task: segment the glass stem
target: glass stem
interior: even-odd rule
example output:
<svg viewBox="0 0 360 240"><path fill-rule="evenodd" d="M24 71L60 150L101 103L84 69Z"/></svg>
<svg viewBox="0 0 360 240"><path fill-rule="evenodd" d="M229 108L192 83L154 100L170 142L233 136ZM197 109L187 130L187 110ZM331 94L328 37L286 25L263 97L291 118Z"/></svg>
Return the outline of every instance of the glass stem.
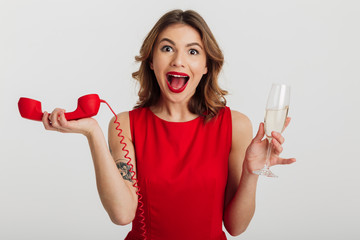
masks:
<svg viewBox="0 0 360 240"><path fill-rule="evenodd" d="M272 150L272 138L268 138L269 144L268 144L266 157L265 164L264 168L269 169L270 165L270 158Z"/></svg>

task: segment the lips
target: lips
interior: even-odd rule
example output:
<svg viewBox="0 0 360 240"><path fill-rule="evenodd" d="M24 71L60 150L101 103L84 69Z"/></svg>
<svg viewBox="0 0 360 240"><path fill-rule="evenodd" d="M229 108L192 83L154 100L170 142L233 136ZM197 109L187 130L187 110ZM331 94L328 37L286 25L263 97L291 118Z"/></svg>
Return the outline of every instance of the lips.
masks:
<svg viewBox="0 0 360 240"><path fill-rule="evenodd" d="M185 90L186 87L189 79L190 78L187 74L179 72L169 72L166 74L167 80L167 84L170 90L171 91L175 93L179 93Z"/></svg>

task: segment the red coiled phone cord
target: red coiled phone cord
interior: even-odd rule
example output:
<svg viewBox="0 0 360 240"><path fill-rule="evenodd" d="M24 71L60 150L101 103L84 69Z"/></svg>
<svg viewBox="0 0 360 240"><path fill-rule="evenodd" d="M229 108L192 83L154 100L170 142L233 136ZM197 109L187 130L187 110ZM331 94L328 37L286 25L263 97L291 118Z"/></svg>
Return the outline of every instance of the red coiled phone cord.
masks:
<svg viewBox="0 0 360 240"><path fill-rule="evenodd" d="M118 137L120 137L120 143L124 145L122 149L125 153L126 151L125 158L129 161L126 163L130 166L131 178L134 182L133 186L137 189L136 193L138 196L138 208L141 226L142 234L144 240L146 240L146 226L144 212L142 198L143 198L141 193L140 192L140 188L138 185L138 181L135 177L135 173L133 164L131 163L131 159L128 155L129 151L126 149L127 145L124 141L124 137L125 138L122 134L122 130L120 127L120 123L118 119L117 115L106 101L102 100L100 100L101 102L106 103L109 108L115 116L115 120L113 122L117 124L116 130L119 130Z"/></svg>

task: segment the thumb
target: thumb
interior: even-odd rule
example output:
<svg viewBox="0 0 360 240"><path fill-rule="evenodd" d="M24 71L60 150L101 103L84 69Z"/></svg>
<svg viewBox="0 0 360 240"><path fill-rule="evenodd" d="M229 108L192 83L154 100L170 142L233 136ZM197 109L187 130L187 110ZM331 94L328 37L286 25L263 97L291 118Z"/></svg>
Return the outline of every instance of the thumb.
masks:
<svg viewBox="0 0 360 240"><path fill-rule="evenodd" d="M264 128L264 124L262 121L259 126L258 132L257 133L254 139L254 141L261 141L265 134Z"/></svg>

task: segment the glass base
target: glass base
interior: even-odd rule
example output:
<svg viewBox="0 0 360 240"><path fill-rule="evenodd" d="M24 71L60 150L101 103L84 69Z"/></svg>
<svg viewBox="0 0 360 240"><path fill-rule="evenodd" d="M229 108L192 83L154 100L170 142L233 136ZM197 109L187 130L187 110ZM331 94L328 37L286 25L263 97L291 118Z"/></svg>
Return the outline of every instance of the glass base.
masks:
<svg viewBox="0 0 360 240"><path fill-rule="evenodd" d="M269 170L271 169L265 168L262 169L253 171L253 173L259 175L264 176L277 178L278 176L274 174Z"/></svg>

